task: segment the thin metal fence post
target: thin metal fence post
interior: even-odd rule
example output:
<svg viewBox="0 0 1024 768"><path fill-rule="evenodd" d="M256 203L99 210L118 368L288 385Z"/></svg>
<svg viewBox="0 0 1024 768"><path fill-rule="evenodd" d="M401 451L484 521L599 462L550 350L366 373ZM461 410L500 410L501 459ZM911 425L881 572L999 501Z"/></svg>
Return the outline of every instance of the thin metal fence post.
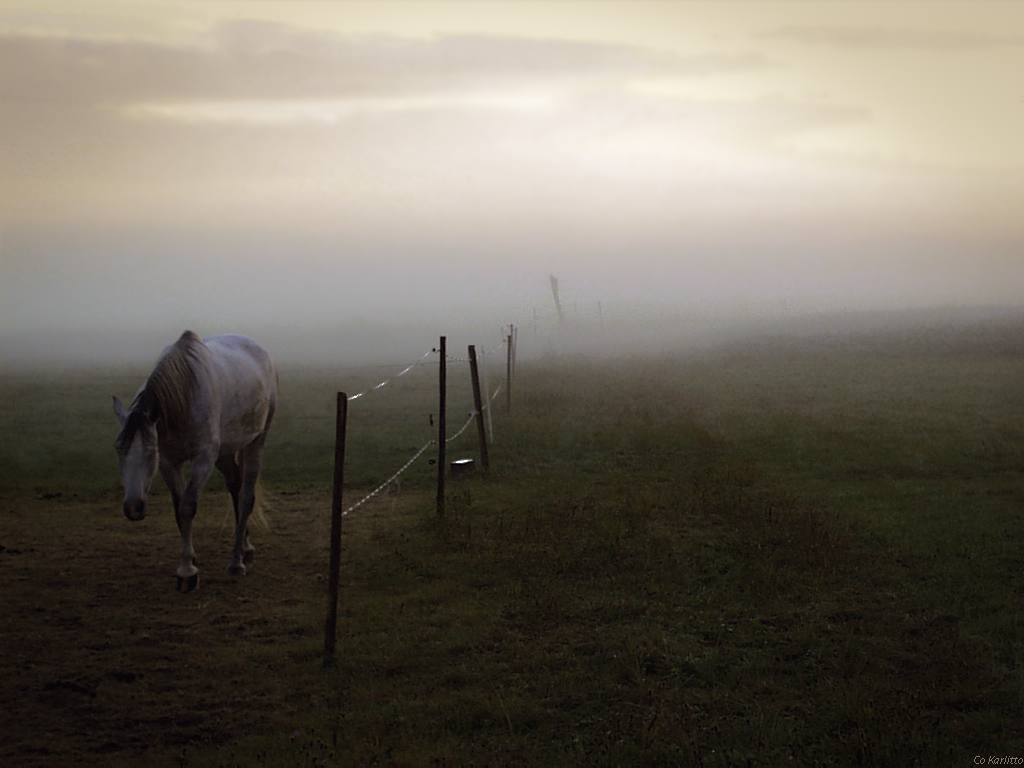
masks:
<svg viewBox="0 0 1024 768"><path fill-rule="evenodd" d="M324 662L325 666L333 664L336 637L339 585L342 513L342 499L344 476L345 444L347 421L347 395L343 392L337 392L336 435L332 503L330 546L329 581L329 601L325 629Z"/></svg>
<svg viewBox="0 0 1024 768"><path fill-rule="evenodd" d="M438 459L437 500L437 513L439 518L443 518L445 514L446 441L446 337L441 335L439 347L439 409L438 432Z"/></svg>

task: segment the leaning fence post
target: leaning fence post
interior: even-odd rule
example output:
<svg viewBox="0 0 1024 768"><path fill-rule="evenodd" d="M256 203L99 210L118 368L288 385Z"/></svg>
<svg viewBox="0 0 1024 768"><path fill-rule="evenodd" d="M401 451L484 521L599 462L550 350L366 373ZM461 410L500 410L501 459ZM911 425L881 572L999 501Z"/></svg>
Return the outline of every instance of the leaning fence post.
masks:
<svg viewBox="0 0 1024 768"><path fill-rule="evenodd" d="M342 498L347 418L347 395L343 392L337 392L337 401L335 457L334 468L330 544L329 587L330 594L325 629L324 662L325 666L333 663L336 635L339 583L342 512Z"/></svg>
<svg viewBox="0 0 1024 768"><path fill-rule="evenodd" d="M439 346L439 409L438 432L438 469L437 492L437 513L439 518L443 518L445 513L445 485L446 463L446 337L441 335Z"/></svg>
<svg viewBox="0 0 1024 768"><path fill-rule="evenodd" d="M513 325L511 326L512 336L512 357L511 374L514 378L516 371L518 340L518 332L519 328Z"/></svg>
<svg viewBox="0 0 1024 768"><path fill-rule="evenodd" d="M488 376L488 369L485 349L480 349L480 366L482 370L482 378L483 392L486 399L484 405L486 413L487 423L488 442L493 443L494 439L493 432L492 414L491 405L491 397Z"/></svg>
<svg viewBox="0 0 1024 768"><path fill-rule="evenodd" d="M511 393L512 365L513 353L512 349L513 337L511 331L506 339L506 411L510 413L511 407Z"/></svg>
<svg viewBox="0 0 1024 768"><path fill-rule="evenodd" d="M468 349L477 427L481 464L484 473L489 470L489 459L481 393L477 360L475 346L469 344Z"/></svg>

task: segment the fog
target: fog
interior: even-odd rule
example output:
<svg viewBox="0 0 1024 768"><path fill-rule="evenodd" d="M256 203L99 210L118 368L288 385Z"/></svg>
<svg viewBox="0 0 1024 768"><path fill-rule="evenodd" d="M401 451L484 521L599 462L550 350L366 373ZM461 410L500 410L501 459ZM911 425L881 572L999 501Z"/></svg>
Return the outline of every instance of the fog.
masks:
<svg viewBox="0 0 1024 768"><path fill-rule="evenodd" d="M0 364L7 366L147 363L184 329L251 334L287 363L407 362L445 336L491 348L509 323L519 326L530 355L572 350L607 353L698 347L740 334L898 322L1005 317L1024 304L1024 103L1015 74L1024 71L1024 9L1007 4L567 3L520 4L182 3L172 9L12 2L0 12ZM549 285L557 275L567 318L559 323Z"/></svg>

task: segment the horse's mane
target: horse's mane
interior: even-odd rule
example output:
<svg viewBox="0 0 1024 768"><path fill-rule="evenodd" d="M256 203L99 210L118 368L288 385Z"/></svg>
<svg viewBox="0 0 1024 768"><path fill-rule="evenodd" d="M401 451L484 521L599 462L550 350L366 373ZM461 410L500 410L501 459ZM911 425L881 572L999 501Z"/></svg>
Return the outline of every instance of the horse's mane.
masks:
<svg viewBox="0 0 1024 768"><path fill-rule="evenodd" d="M159 420L159 432L165 436L176 436L182 434L187 424L192 400L197 384L197 368L200 364L199 350L204 346L202 341L193 331L187 331L162 355L144 386L135 397L124 425L116 441L117 450L126 450L131 444L139 430L145 423Z"/></svg>

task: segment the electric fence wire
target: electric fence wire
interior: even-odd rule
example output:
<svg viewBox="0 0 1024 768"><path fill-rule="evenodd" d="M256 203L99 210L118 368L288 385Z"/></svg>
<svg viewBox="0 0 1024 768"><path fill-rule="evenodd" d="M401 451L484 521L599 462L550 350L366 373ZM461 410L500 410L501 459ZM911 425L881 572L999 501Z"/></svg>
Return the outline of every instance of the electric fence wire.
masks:
<svg viewBox="0 0 1024 768"><path fill-rule="evenodd" d="M406 374L413 369L422 364L427 357L432 354L436 354L437 349L431 349L415 362L405 368L394 376L381 382L370 389L351 396L346 397L348 401L353 401L371 392L381 389L395 379L400 377Z"/></svg>
<svg viewBox="0 0 1024 768"><path fill-rule="evenodd" d="M471 411L468 419L461 429L456 433L450 437L447 437L445 441L447 443L451 442L463 434L472 422L476 415L476 411Z"/></svg>
<svg viewBox="0 0 1024 768"><path fill-rule="evenodd" d="M430 440L394 474L370 493L354 504L342 512L343 516L356 509L381 492L393 482L407 469L431 446L436 444L436 440Z"/></svg>

